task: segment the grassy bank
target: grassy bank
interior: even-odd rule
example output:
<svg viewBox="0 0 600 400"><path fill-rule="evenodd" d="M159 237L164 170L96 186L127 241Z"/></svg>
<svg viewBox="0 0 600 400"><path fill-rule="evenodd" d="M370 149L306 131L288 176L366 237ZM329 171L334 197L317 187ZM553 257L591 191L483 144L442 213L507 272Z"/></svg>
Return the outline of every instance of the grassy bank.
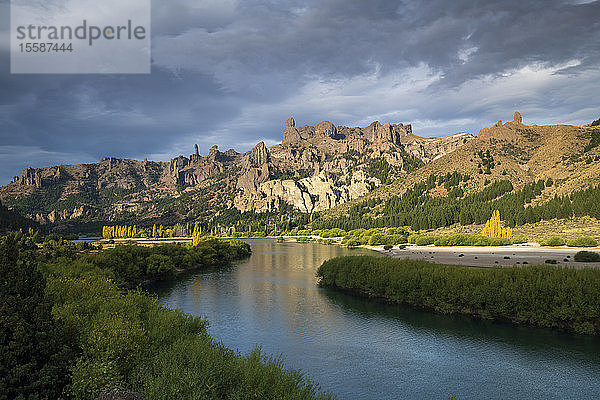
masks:
<svg viewBox="0 0 600 400"><path fill-rule="evenodd" d="M487 319L559 329L587 334L600 334L600 270L587 268L577 269L549 266L514 267L506 268L473 268L440 265L417 260L382 258L367 256L352 256L332 259L323 263L317 273L322 286L344 290L370 297L383 298L390 302L408 305L447 314L465 314Z"/></svg>
<svg viewBox="0 0 600 400"><path fill-rule="evenodd" d="M0 347L0 393L9 398L52 398L95 399L103 388L123 387L142 394L147 399L322 399L331 397L323 394L298 371L285 368L281 360L263 355L259 350L243 355L226 348L212 339L207 332L208 322L161 306L156 299L135 288L124 292L118 283L130 286L148 277L166 277L162 272L187 265L202 269L223 265L241 255L245 246L239 243L209 240L197 249L176 245L141 248L134 246L122 246L103 252L78 251L71 243L47 243L40 249L29 238L16 234L0 239L0 273L4 280L0 294L0 318L10 323L2 324Z"/></svg>

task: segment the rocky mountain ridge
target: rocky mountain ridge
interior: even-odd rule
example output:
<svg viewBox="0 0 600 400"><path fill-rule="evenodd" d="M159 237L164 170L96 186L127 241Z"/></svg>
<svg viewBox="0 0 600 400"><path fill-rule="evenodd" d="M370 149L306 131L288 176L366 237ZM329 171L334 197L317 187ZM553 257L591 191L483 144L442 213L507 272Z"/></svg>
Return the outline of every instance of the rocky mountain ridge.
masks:
<svg viewBox="0 0 600 400"><path fill-rule="evenodd" d="M391 184L380 187L358 200L352 200L328 210L327 214L332 217L345 214L349 208L361 201L369 199L384 199L402 194L414 185L426 181L431 175L440 176L456 172L469 177L468 181L461 182L459 186L466 193L476 192L484 188L488 183L500 180L510 180L515 188L521 188L527 183L541 179L554 181L535 202L543 202L557 195L567 195L577 190L600 184L600 126L544 125L527 125L523 123L523 116L518 112L514 112L513 120L504 123L500 121L488 128L482 128L475 139L433 160L422 167L402 177ZM432 196L444 196L448 194L444 187L436 187L429 190Z"/></svg>
<svg viewBox="0 0 600 400"><path fill-rule="evenodd" d="M282 143L268 147L262 141L248 152L239 153L232 149L222 152L214 145L206 156L200 155L196 144L194 153L189 156L178 156L167 162L144 161L107 157L94 164L65 165L42 168L27 168L8 185L0 188L0 199L10 206L42 223L54 223L64 220L118 220L129 217L159 218L167 212L176 220L188 220L226 208L234 207L242 211L272 211L287 206L306 213L326 210L366 194L374 189L461 147L473 139L472 135L463 133L437 138L424 138L413 134L411 125L374 122L366 127L337 126L326 120L314 126L305 125L297 128L293 117L284 123Z"/></svg>

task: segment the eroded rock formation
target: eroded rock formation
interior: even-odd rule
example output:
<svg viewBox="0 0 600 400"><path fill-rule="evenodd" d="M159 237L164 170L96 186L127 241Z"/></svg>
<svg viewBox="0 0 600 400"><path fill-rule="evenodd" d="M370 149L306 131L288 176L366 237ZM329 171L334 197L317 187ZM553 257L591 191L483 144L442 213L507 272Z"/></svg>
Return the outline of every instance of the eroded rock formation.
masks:
<svg viewBox="0 0 600 400"><path fill-rule="evenodd" d="M336 126L331 121L323 121L314 126L306 125L298 127L291 116L284 124L282 143L268 148L262 141L245 153L238 153L232 149L222 152L214 145L205 156L201 155L197 143L191 156L178 156L167 162L138 161L105 156L99 163L43 168L27 168L8 185L0 189L0 199L11 199L15 201L31 196L41 196L46 200L29 216L42 223L55 223L62 220L77 220L85 217L111 219L127 213L150 213L160 209L157 205L161 199L173 199L189 192L204 191L218 207L236 207L244 211L251 210L260 211L273 210L285 203L305 212L313 212L327 209L363 195L382 183L381 179L396 178L407 172L407 165L430 161L454 150L473 138L470 134L458 134L440 138L423 138L413 134L411 125L374 122L365 127ZM184 208L195 209L194 203L186 203ZM515 113L515 123L520 123L521 117ZM63 205L77 203L75 208Z"/></svg>

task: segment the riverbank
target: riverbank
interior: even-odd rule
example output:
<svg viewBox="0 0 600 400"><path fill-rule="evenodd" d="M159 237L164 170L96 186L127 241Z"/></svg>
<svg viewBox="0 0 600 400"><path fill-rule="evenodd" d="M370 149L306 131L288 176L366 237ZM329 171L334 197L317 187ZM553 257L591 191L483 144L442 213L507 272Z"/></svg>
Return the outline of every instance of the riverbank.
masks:
<svg viewBox="0 0 600 400"><path fill-rule="evenodd" d="M600 252L599 248L583 248L549 247L515 245L509 246L483 247L464 246L450 247L422 246L409 246L403 249L395 248L387 250L382 246L361 246L378 252L392 258L429 261L435 263L473 267L508 267L516 265L535 265L552 264L573 267L582 267L583 265L600 268L600 262L593 262L583 263L574 261L574 255L578 252L583 250Z"/></svg>
<svg viewBox="0 0 600 400"><path fill-rule="evenodd" d="M251 257L221 272L197 274L156 287L155 292L160 302L173 309L180 309L188 314L206 317L210 324L208 330L211 336L246 355L259 344L266 354L283 354L287 366L300 369L325 390L335 393L340 400L404 399L448 399L448 393L455 393L458 399L522 399L535 392L535 397L551 400L574 400L597 397L600 380L600 337L575 335L544 329L534 329L490 322L462 316L449 316L347 295L336 291L317 287L315 275L318 267L326 260L342 256L374 255L380 258L386 257L367 249L294 242L278 243L270 239L249 240L253 249Z"/></svg>
<svg viewBox="0 0 600 400"><path fill-rule="evenodd" d="M556 247L543 247L536 243L523 244L502 246L419 246L408 243L404 249L399 246L395 246L391 249L385 249L383 245L363 245L353 246L375 251L393 258L406 258L414 260L421 260L450 265L456 265L472 267L495 267L500 266L507 267L517 265L538 265L549 264L576 267L582 267L582 263L574 261L574 255L581 250L600 252L600 247L591 248L569 247L564 246ZM342 241L343 237L326 238L312 235L308 236L271 236L250 238L222 237L218 238L223 240L244 239L265 239L289 243L303 243L308 241L331 245L346 246ZM127 239L114 239L114 244L108 244L106 240L102 240L103 247L108 248L131 241L139 245L148 246L170 243L184 243L191 242L190 238L177 238L149 239L145 238ZM594 267L600 267L600 262L585 264Z"/></svg>
<svg viewBox="0 0 600 400"><path fill-rule="evenodd" d="M42 248L37 247L26 237L18 233L0 239L0 269L12 290L1 293L0 299L3 304L13 305L11 312L0 315L6 320L15 322L8 325L7 337L17 338L4 347L11 352L9 370L19 374L0 382L11 398L17 398L50 384L54 394L41 397L56 398L95 399L103 389L118 387L141 393L146 399L247 398L280 399L282 393L294 398L309 400L333 398L306 379L299 371L285 367L280 358L267 356L257 348L245 355L224 346L207 333L207 320L163 307L155 298L141 290L123 291L119 283L133 286L145 279L172 277L171 273L183 265L226 266L231 262L251 253L246 243L213 239L192 247L169 244L151 247L122 246L98 252L78 251L75 244L67 241L46 243ZM44 332L33 331L30 343L23 340L22 326L28 326ZM38 371L29 372L38 360L49 363ZM57 357L45 357L48 351L56 351ZM45 303L33 307L41 298Z"/></svg>
<svg viewBox="0 0 600 400"><path fill-rule="evenodd" d="M540 265L549 264L576 267L582 267L583 264L600 268L600 262L594 262L582 263L574 261L574 255L580 251L600 252L600 247L588 248L562 247L543 247L536 243L501 246L421 246L410 244L395 246L388 250L382 245L361 245L353 247L372 250L393 258L406 258L414 260L421 260L450 265L455 265L473 267L495 267L502 266L507 267L517 265ZM340 238L325 238L310 236L311 241L326 244L344 246ZM296 240L303 237L289 237L283 237L283 242L306 242Z"/></svg>

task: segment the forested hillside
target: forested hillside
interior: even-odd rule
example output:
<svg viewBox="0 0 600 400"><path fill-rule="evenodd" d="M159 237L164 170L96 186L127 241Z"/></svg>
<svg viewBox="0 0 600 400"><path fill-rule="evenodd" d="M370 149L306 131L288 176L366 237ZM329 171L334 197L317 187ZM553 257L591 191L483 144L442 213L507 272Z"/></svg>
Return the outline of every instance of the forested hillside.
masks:
<svg viewBox="0 0 600 400"><path fill-rule="evenodd" d="M38 229L39 227L37 223L9 209L0 202L0 233L16 230L23 229L27 229L31 228Z"/></svg>
<svg viewBox="0 0 600 400"><path fill-rule="evenodd" d="M441 182L445 181L448 188L448 196L433 196L430 191L441 181L439 177L431 175L426 182L415 185L400 196L393 196L386 199L377 198L366 200L350 207L346 215L331 217L324 216L313 221L313 227L320 229L335 228L349 229L378 227L409 226L414 230L429 229L447 226L457 223L464 225L485 223L494 210L499 210L506 223L512 227L544 220L585 216L600 218L600 185L562 196L556 195L547 201L535 203L534 200L541 196L544 190L552 186L552 180L540 180L526 184L520 190L514 190L513 184L508 180L500 180L489 184L482 190L465 196L462 189L458 185L459 175L453 180L446 180L442 177Z"/></svg>

